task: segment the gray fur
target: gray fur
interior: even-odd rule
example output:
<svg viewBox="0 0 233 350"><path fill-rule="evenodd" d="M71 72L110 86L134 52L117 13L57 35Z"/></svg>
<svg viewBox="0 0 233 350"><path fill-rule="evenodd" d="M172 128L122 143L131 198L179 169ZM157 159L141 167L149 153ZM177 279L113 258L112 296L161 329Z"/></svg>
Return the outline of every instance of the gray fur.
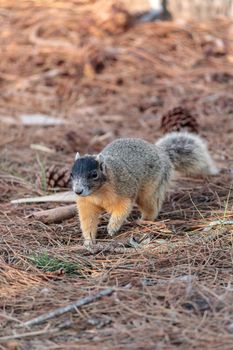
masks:
<svg viewBox="0 0 233 350"><path fill-rule="evenodd" d="M132 138L117 139L105 147L99 155L78 157L73 166L73 187L80 187L80 183L85 184L83 195L90 195L102 186L106 182L111 183L116 193L136 201L140 193L149 184L154 184L154 190L159 199L159 202L163 202L164 194L171 181L172 174L174 169L189 175L202 174L206 175L211 174L216 174L218 171L208 151L206 144L199 136L186 132L172 132L159 139L154 145L142 139ZM98 172L98 179L93 181L89 176L91 168L81 172L81 161L89 166L91 158Z"/></svg>
<svg viewBox="0 0 233 350"><path fill-rule="evenodd" d="M134 199L136 199L139 190L145 185L151 182L157 183L159 186L165 182L169 182L172 171L172 164L167 154L163 151L160 152L155 145L141 139L132 138L119 139L114 141L105 147L101 153L105 160L107 170L107 174L110 181L118 194Z"/></svg>
<svg viewBox="0 0 233 350"><path fill-rule="evenodd" d="M218 170L215 165L208 151L207 146L203 139L196 135L186 132L172 132L159 139L156 143L156 145L167 153L175 169L183 173L194 175L196 174L211 175L217 174Z"/></svg>
<svg viewBox="0 0 233 350"><path fill-rule="evenodd" d="M218 171L208 151L206 144L199 136L184 132L174 132L166 135L157 141L155 145L141 139L132 138L120 139L114 141L105 147L101 153L105 163L107 171L107 179L113 186L117 194L130 198L138 203L140 207L142 194L146 193L147 199L143 200L142 207L146 205L145 201L156 202L155 209L155 216L157 216L163 202L167 188L170 184L175 169L185 174L194 175L198 174L207 175L216 174Z"/></svg>

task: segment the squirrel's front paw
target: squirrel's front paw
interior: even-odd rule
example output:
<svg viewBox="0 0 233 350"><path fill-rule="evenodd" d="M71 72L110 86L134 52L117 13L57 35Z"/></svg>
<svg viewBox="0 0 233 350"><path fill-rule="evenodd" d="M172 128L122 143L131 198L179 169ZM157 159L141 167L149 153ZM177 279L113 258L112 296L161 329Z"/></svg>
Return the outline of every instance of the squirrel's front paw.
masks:
<svg viewBox="0 0 233 350"><path fill-rule="evenodd" d="M86 238L83 244L83 245L88 251L93 252L94 246L95 244L96 243L91 240L87 239Z"/></svg>
<svg viewBox="0 0 233 350"><path fill-rule="evenodd" d="M107 230L109 235L112 236L116 234L119 230L119 227L116 227L115 225L115 227L111 225L108 225Z"/></svg>

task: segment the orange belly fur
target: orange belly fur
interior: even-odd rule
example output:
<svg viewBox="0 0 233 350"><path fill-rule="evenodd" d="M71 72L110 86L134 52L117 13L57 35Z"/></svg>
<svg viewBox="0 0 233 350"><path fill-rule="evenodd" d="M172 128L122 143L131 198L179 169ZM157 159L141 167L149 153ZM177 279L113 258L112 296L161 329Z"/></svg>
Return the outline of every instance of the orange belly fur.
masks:
<svg viewBox="0 0 233 350"><path fill-rule="evenodd" d="M93 205L97 207L103 211L110 213L115 212L113 213L117 214L117 212L122 213L122 209L129 203L130 199L120 196L114 192L114 190L108 185L104 185L101 189L89 196L85 197L78 197L77 200L77 204L78 206L81 202L83 207L84 204L88 209L88 206L92 207Z"/></svg>

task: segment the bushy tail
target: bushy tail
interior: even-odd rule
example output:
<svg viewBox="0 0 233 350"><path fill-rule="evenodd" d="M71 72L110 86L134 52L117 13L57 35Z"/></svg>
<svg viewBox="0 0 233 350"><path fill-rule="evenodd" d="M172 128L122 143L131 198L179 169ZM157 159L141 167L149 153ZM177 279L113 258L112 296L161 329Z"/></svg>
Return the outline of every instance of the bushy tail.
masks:
<svg viewBox="0 0 233 350"><path fill-rule="evenodd" d="M210 155L206 144L202 138L196 135L186 132L172 132L159 139L156 143L156 146L160 147L166 152L170 159L175 169L176 170L186 174L194 175L198 174L209 175L213 175L218 173L218 170L213 161Z"/></svg>

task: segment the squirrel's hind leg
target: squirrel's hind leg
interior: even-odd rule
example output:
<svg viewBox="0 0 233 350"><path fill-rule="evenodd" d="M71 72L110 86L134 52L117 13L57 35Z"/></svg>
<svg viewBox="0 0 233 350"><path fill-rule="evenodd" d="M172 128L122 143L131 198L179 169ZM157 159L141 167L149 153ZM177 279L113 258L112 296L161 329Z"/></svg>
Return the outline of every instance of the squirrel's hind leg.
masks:
<svg viewBox="0 0 233 350"><path fill-rule="evenodd" d="M109 222L107 229L110 236L112 236L119 231L122 225L127 218L131 211L133 206L133 203L131 199L127 198L118 198L117 202L113 205L111 209L109 210L111 214Z"/></svg>
<svg viewBox="0 0 233 350"><path fill-rule="evenodd" d="M140 191L137 201L137 203L139 207L142 214L141 219L141 220L150 221L154 221L157 217L158 215L164 200L166 190L166 186L165 185L155 186L155 184L151 184L144 187L142 191Z"/></svg>

